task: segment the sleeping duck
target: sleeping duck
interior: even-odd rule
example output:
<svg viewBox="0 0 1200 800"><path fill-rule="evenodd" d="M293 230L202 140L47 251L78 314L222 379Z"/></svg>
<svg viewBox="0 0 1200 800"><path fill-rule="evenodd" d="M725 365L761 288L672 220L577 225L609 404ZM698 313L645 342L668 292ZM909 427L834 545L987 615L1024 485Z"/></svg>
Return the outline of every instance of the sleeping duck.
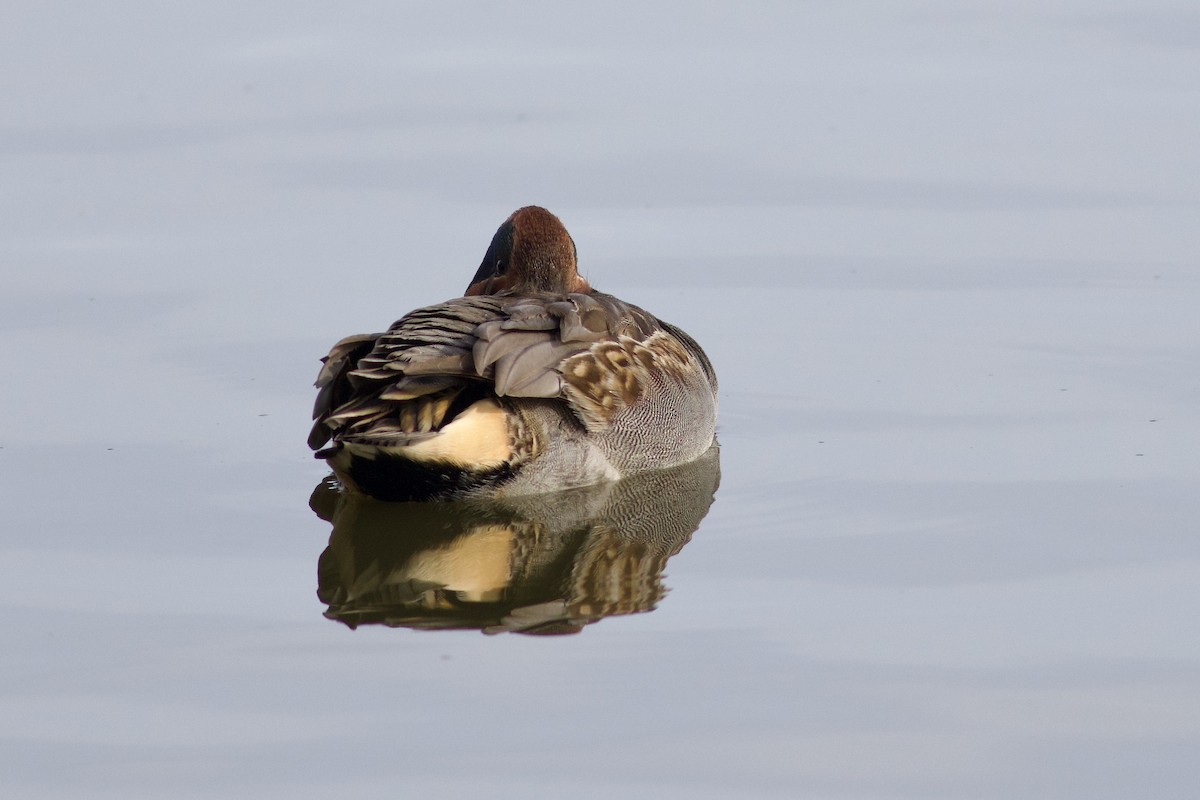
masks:
<svg viewBox="0 0 1200 800"><path fill-rule="evenodd" d="M714 445L718 384L712 365L698 343L683 331L636 306L592 289L578 271L575 244L558 218L545 209L531 205L517 210L499 227L463 297L411 311L382 333L346 337L333 346L319 373L310 445L329 465L345 488L385 500L434 500L500 497L556 491L684 464L698 458Z"/></svg>

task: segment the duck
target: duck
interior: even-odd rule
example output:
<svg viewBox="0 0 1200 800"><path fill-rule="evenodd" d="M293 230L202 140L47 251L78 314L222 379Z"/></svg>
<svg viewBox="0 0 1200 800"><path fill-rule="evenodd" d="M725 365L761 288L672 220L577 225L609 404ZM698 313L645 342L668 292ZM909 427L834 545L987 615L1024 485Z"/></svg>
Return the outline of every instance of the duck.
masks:
<svg viewBox="0 0 1200 800"><path fill-rule="evenodd" d="M688 464L715 447L718 383L712 363L699 344L683 330L630 303L593 289L579 272L576 245L559 218L540 206L525 206L512 213L497 230L463 296L411 311L383 332L350 336L335 343L319 369L309 446L330 468L343 490L387 501L430 501L514 497L560 491Z"/></svg>

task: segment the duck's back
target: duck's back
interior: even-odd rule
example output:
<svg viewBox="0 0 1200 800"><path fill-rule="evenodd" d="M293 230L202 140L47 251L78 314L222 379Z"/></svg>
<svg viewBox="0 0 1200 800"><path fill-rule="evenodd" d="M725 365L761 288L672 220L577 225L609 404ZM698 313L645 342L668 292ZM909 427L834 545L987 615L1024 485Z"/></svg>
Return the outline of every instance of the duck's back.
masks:
<svg viewBox="0 0 1200 800"><path fill-rule="evenodd" d="M641 309L604 293L485 295L459 298L411 312L384 333L347 338L335 345L321 370L310 445L324 456L346 484L385 499L418 499L549 491L687 463L711 447L715 430L717 381L709 360L691 337Z"/></svg>

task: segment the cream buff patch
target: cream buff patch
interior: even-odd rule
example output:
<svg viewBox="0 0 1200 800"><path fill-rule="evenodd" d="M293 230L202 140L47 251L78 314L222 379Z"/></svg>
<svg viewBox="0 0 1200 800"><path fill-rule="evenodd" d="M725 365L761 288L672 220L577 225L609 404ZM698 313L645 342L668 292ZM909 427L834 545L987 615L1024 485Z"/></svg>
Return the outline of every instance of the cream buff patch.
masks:
<svg viewBox="0 0 1200 800"><path fill-rule="evenodd" d="M406 444L389 446L371 446L370 449L385 452L392 452L414 461L435 462L475 470L500 467L511 460L513 454L507 412L491 399L483 399L474 403L437 432ZM353 452L358 449L348 442L347 447Z"/></svg>

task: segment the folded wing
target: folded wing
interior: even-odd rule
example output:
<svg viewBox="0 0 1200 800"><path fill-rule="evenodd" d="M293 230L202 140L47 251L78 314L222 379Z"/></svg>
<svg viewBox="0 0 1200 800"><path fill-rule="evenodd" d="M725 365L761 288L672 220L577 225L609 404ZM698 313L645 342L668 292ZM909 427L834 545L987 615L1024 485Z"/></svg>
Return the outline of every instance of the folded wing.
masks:
<svg viewBox="0 0 1200 800"><path fill-rule="evenodd" d="M603 293L588 294L466 297L416 310L399 320L386 333L349 337L334 346L320 371L310 446L317 450L329 441L354 441L401 446L430 438L472 404L484 398L562 398L587 428L603 427L618 410L638 400L649 373L663 356L686 359L689 353L663 324L644 311Z"/></svg>

